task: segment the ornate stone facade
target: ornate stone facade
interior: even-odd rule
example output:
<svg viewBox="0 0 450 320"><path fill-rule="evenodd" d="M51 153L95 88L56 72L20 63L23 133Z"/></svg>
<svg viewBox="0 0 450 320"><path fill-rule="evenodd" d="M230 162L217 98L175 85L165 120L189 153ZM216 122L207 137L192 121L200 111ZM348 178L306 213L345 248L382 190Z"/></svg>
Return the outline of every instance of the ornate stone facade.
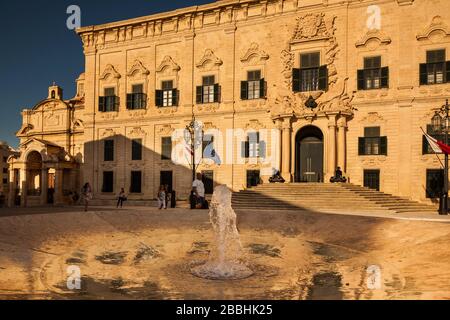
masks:
<svg viewBox="0 0 450 320"><path fill-rule="evenodd" d="M428 50L446 49L446 61L450 60L449 2L445 0L391 0L387 1L293 0L227 0L185 9L102 25L82 28L77 31L82 40L86 59L85 72L79 80L83 87L83 98L68 101L49 99L30 111L23 111L24 123L18 134L22 141L22 155L15 166L26 162L25 156L30 148L46 141L59 146L67 155L63 162L80 169L79 183L89 181L93 186L96 200L111 200L121 187L130 188L131 171L142 172L142 192L129 195L131 200L148 200L154 198L162 176L171 171L173 186L180 198L186 198L190 188L190 168L160 158L163 146L161 139L186 126L193 114L211 130L220 132L223 138L214 142L222 157L220 165L207 160L199 161L199 171L213 171L214 184L226 184L236 190L247 187L247 171L260 170L262 181L267 182L273 172L279 170L287 181L296 181L301 166L300 143L302 129L313 126L320 130L323 149L321 181L328 181L339 165L353 184L364 184L364 170L378 170L380 190L426 202L426 169L439 169L439 163L434 155L422 155L422 135L420 127L425 127L434 112L450 94L450 84L419 85L419 65L425 62ZM326 89L301 92L293 92L293 69L300 68L300 54L312 52L320 53L320 65L327 69ZM358 70L364 69L364 57L380 56L382 66L389 66L389 81L387 87L371 90L358 89ZM242 138L226 132L231 129L253 132L275 131L264 138L266 157L274 160L269 164L253 159L240 160ZM358 141L367 127L379 127L380 134L388 139L387 155L362 156L358 151ZM247 72L258 70L266 85L266 94L254 100L242 100L240 94L241 82L247 80ZM196 90L204 76L213 76L220 89L218 101L199 104ZM178 106L160 108L155 106L156 92L161 89L162 81L169 81L179 93ZM119 108L113 112L98 112L99 96L107 87L113 87L120 99ZM134 84L142 84L146 100L146 109L132 110L127 109L127 97ZM376 4L381 12L381 29L368 28L367 7ZM115 161L106 163L102 160L104 139L113 139L115 143ZM131 161L131 141L141 139L145 150L141 161ZM102 192L103 174L106 170L114 173L114 194Z"/></svg>

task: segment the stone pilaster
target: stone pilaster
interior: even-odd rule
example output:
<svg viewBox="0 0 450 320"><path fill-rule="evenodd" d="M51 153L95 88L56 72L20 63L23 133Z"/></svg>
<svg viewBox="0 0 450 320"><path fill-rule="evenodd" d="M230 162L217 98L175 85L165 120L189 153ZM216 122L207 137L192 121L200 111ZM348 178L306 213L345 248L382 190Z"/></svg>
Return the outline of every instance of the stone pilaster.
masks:
<svg viewBox="0 0 450 320"><path fill-rule="evenodd" d="M336 168L337 168L336 163L336 123L335 119L332 119L328 124L328 157L328 164L327 168L328 173L326 179L327 182L332 176L334 176Z"/></svg>
<svg viewBox="0 0 450 320"><path fill-rule="evenodd" d="M48 186L48 169L44 168L41 171L41 196L40 203L41 205L45 205L47 204Z"/></svg>
<svg viewBox="0 0 450 320"><path fill-rule="evenodd" d="M346 118L342 117L338 120L338 162L337 162L339 167L340 167L343 172L346 172L346 140L347 122Z"/></svg>
<svg viewBox="0 0 450 320"><path fill-rule="evenodd" d="M288 183L292 182L291 165L291 135L292 131L291 120L290 118L284 118L282 125L282 159L281 166L282 170L281 175L286 181Z"/></svg>

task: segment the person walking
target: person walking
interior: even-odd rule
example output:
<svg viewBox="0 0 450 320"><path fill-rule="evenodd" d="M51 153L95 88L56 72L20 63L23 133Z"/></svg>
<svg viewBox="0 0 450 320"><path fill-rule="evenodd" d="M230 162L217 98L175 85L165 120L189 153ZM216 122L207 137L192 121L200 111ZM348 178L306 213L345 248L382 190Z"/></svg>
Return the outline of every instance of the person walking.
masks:
<svg viewBox="0 0 450 320"><path fill-rule="evenodd" d="M92 200L92 189L89 183L86 183L83 187L81 192L82 194L82 198L84 202L84 206L85 210L83 211L87 212L88 210L89 201Z"/></svg>
<svg viewBox="0 0 450 320"><path fill-rule="evenodd" d="M195 191L197 198L197 209L203 209L205 201L205 189L204 184L202 180L202 174L198 173L195 181L194 181L192 186Z"/></svg>
<svg viewBox="0 0 450 320"><path fill-rule="evenodd" d="M123 208L123 204L127 199L124 188L121 188L121 190L119 194L118 193L118 198L117 207L118 209L120 205L120 208Z"/></svg>
<svg viewBox="0 0 450 320"><path fill-rule="evenodd" d="M164 209L162 208L167 209L166 202L166 191L164 185L161 185L158 192L157 198L158 202L158 206L159 210Z"/></svg>

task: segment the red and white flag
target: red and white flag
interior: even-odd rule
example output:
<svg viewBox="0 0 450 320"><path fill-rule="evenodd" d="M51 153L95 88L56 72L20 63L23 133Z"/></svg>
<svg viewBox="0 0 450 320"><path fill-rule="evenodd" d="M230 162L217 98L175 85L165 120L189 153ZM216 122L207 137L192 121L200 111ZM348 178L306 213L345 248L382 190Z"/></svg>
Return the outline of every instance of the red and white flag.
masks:
<svg viewBox="0 0 450 320"><path fill-rule="evenodd" d="M439 153L450 154L450 146L449 146L438 140L434 138L425 132L424 133L424 134L429 144L435 153Z"/></svg>

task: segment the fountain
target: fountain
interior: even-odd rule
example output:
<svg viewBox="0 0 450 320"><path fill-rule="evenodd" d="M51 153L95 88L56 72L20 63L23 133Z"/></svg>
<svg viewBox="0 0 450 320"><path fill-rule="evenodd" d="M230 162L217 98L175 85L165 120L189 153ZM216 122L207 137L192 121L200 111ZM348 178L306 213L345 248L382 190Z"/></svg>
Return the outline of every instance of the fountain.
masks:
<svg viewBox="0 0 450 320"><path fill-rule="evenodd" d="M204 264L196 267L191 270L192 274L198 277L215 280L234 280L247 278L253 275L253 271L249 269L243 259L243 251L238 231L236 225L236 221L237 217L231 205L231 200L232 194L227 186L221 185L216 188L212 198L210 212L210 219L215 235L215 244L214 248L211 252L208 261Z"/></svg>

